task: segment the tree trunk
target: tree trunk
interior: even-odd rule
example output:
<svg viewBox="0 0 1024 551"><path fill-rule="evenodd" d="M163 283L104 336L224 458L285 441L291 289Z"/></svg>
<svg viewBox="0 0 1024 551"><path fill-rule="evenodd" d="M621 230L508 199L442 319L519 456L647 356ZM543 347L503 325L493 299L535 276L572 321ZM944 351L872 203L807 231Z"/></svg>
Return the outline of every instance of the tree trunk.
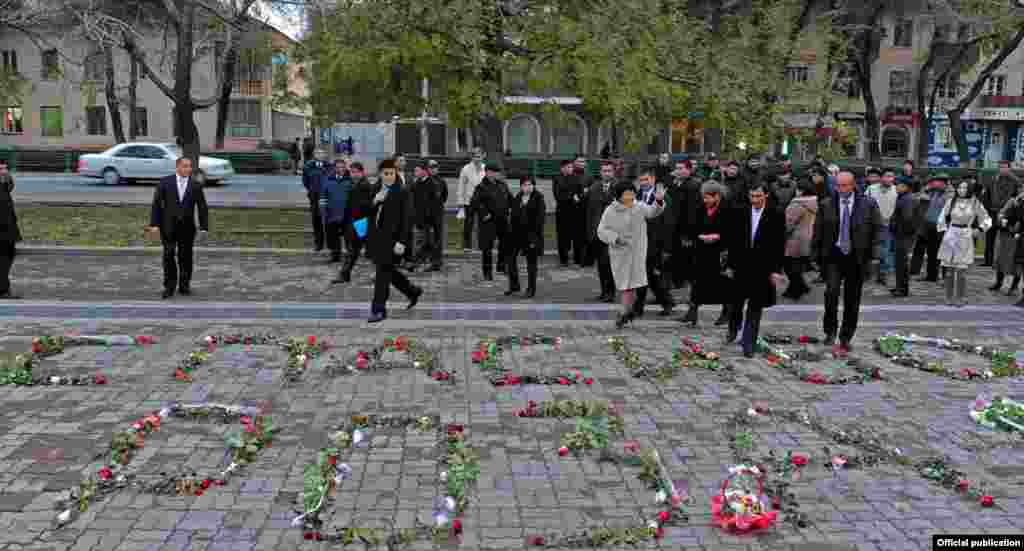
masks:
<svg viewBox="0 0 1024 551"><path fill-rule="evenodd" d="M103 47L103 52L105 63L105 91L107 106L111 120L113 133L116 143L124 143L126 142L120 108L120 103L116 93L113 48L110 44Z"/></svg>
<svg viewBox="0 0 1024 551"><path fill-rule="evenodd" d="M177 43L175 68L174 101L175 126L176 134L183 151L183 156L192 159L194 170L198 170L198 161L200 149L199 138L194 119L195 106L191 98L193 58L193 46L195 23L195 3L187 0L177 0L178 8L182 16L180 22L176 25Z"/></svg>
<svg viewBox="0 0 1024 551"><path fill-rule="evenodd" d="M225 57L220 94L217 104L217 122L215 140L215 148L219 150L224 148L225 135L235 74L237 68L239 53L239 46L237 40L232 39L228 47Z"/></svg>
<svg viewBox="0 0 1024 551"><path fill-rule="evenodd" d="M964 167L969 165L969 152L966 143L963 138L961 119L961 111L954 109L948 112L951 133L955 143L960 160L960 166Z"/></svg>
<svg viewBox="0 0 1024 551"><path fill-rule="evenodd" d="M916 99L919 124L917 131L917 150L914 157L918 166L927 166L928 148L928 133L933 113L927 110L927 106L925 98L927 85L937 53L937 48L931 47L927 58L920 71L916 85Z"/></svg>
<svg viewBox="0 0 1024 551"><path fill-rule="evenodd" d="M139 134L139 127L137 103L138 70L138 64L134 57L130 57L130 80L128 90L129 134L131 140L134 140Z"/></svg>

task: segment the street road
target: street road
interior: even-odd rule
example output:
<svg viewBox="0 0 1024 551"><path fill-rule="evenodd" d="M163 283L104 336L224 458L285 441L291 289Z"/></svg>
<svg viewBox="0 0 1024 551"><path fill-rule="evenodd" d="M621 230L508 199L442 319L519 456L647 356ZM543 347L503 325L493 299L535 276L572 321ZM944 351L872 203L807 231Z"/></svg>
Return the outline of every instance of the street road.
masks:
<svg viewBox="0 0 1024 551"><path fill-rule="evenodd" d="M36 173L22 173L15 174L16 187L13 195L16 202L29 203L125 204L144 205L151 203L154 183L150 182L128 185L109 186L97 179L82 178L76 174ZM227 184L207 188L206 195L210 206L237 207L308 207L308 200L299 175L284 174L266 175L240 174L233 177ZM447 178L450 208L457 207L457 178ZM555 210L549 180L539 180L539 187L545 195L549 210ZM510 182L510 187L514 194L518 191L518 182Z"/></svg>

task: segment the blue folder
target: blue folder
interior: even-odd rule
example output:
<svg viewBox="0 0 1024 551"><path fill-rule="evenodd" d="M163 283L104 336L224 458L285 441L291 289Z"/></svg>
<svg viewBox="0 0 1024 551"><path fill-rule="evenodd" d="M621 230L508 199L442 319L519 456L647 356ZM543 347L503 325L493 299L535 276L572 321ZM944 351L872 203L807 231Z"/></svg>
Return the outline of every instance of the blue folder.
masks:
<svg viewBox="0 0 1024 551"><path fill-rule="evenodd" d="M362 218L353 222L353 227L357 235L360 239L364 239L366 237L368 229L368 218Z"/></svg>

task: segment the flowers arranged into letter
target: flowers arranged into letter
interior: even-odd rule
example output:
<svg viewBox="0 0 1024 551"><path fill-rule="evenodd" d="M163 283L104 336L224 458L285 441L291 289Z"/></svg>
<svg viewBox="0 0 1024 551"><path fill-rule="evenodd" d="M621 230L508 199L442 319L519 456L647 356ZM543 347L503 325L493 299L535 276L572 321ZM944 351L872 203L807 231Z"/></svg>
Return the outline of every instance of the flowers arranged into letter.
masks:
<svg viewBox="0 0 1024 551"><path fill-rule="evenodd" d="M359 350L352 359L344 363L334 362L328 363L328 372L345 375L369 372L377 370L402 369L410 368L424 371L430 377L435 380L455 384L452 373L443 369L440 361L435 352L422 342L402 336L394 338L386 338L381 345L368 350ZM404 355L404 359L397 359Z"/></svg>
<svg viewBox="0 0 1024 551"><path fill-rule="evenodd" d="M560 349L563 338L537 334L523 337L502 337L482 339L471 354L471 361L488 374L488 379L494 387L525 385L556 385L569 386L582 383L588 385L593 384L593 379L578 369L559 374L510 374L501 359L505 351L517 345L522 349L537 345L551 346L556 352Z"/></svg>
<svg viewBox="0 0 1024 551"><path fill-rule="evenodd" d="M832 360L823 354L816 353L806 348L801 348L791 352L783 350L777 343L791 342L795 339L775 335L759 339L758 350L765 354L769 365L791 372L804 382L822 385L864 384L871 381L884 380L880 367L857 358L846 358L843 354L834 353ZM795 340L805 346L818 341L809 337L802 336Z"/></svg>
<svg viewBox="0 0 1024 551"><path fill-rule="evenodd" d="M680 347L675 350L671 360L658 365L652 365L645 362L641 359L639 354L631 350L625 338L621 337L609 337L608 344L616 355L624 364L627 369L637 378L649 378L661 380L670 378L685 368L692 368L703 369L720 373L730 378L733 374L734 367L729 363L722 361L719 353L708 351L702 344L686 338L682 339Z"/></svg>
<svg viewBox="0 0 1024 551"><path fill-rule="evenodd" d="M108 381L106 376L100 373L90 376L41 376L33 374L33 369L42 358L55 355L64 351L67 346L145 346L155 343L156 339L150 336L70 336L49 336L33 337L31 345L31 352L24 354L19 354L0 364L0 385L39 386L67 386L105 385Z"/></svg>
<svg viewBox="0 0 1024 551"><path fill-rule="evenodd" d="M1024 366L1019 366L1013 353L982 345L972 345L962 341L909 335L890 334L876 340L874 345L877 352L897 364L954 379L969 380L1024 376ZM958 369L944 365L941 361L930 359L917 351L921 348L935 348L948 351L977 355L990 361L990 368L981 370L966 368Z"/></svg>
<svg viewBox="0 0 1024 551"><path fill-rule="evenodd" d="M174 372L175 381L192 382L195 369L208 361L210 355L219 346L242 345L249 346L277 346L283 348L288 354L288 359L284 368L284 381L295 382L301 379L311 360L318 358L324 353L332 348L331 344L314 336L284 339L270 334L259 335L208 335L202 339L200 348L193 351L179 363Z"/></svg>

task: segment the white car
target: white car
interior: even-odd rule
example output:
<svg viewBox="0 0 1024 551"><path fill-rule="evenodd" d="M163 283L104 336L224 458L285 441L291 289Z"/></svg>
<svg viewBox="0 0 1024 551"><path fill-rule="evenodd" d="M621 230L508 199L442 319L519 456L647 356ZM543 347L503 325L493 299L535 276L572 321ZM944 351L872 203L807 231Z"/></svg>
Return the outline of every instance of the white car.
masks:
<svg viewBox="0 0 1024 551"><path fill-rule="evenodd" d="M174 173L176 160L183 155L176 144L142 143L118 144L102 153L81 155L78 164L78 172L81 177L102 179L106 184L111 185L134 180L156 180ZM228 179L235 173L231 162L223 159L200 156L198 170L193 171L196 178L207 185L214 185Z"/></svg>

